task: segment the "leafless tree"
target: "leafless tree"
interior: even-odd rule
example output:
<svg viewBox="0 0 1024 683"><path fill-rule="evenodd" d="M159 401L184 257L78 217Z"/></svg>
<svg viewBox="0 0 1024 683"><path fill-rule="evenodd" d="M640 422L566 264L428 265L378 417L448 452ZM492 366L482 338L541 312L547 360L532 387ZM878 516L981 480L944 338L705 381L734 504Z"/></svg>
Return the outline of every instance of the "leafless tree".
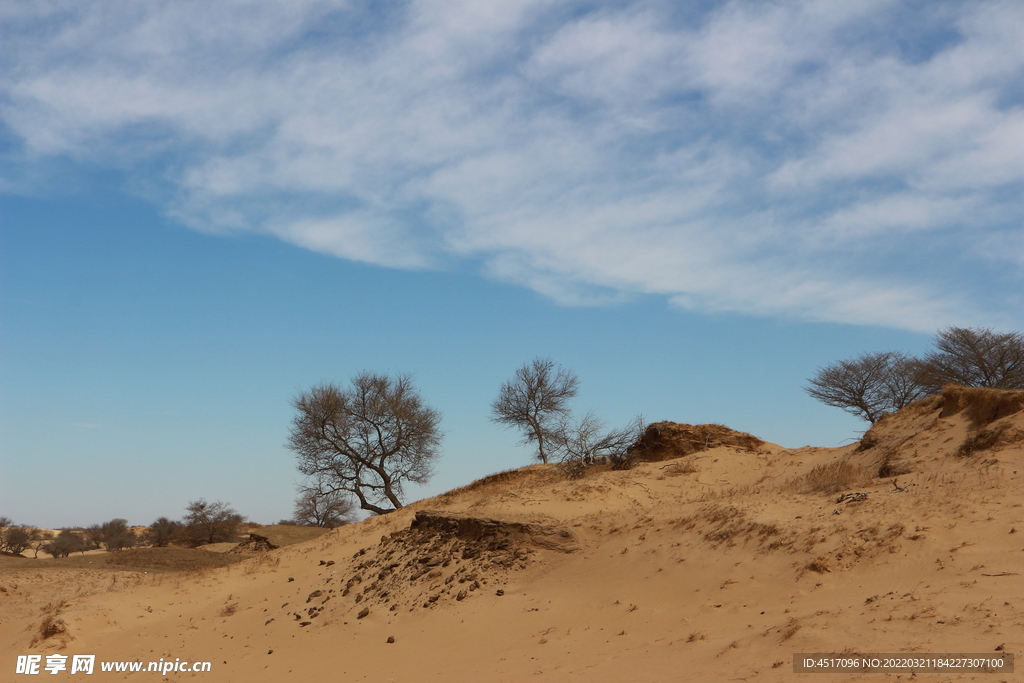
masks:
<svg viewBox="0 0 1024 683"><path fill-rule="evenodd" d="M566 415L551 433L551 439L561 457L560 469L565 476L572 478L580 476L587 467L602 459L624 458L630 446L634 445L646 428L643 418L639 415L625 427L606 431L606 423L589 412L577 421Z"/></svg>
<svg viewBox="0 0 1024 683"><path fill-rule="evenodd" d="M827 405L839 408L873 423L887 413L896 411L913 401L927 395L927 390L917 382L918 362L910 356L894 351L869 354L863 354L855 359L840 361L819 369L805 390L811 396Z"/></svg>
<svg viewBox="0 0 1024 683"><path fill-rule="evenodd" d="M55 535L52 531L46 530L39 530L37 537L32 542L30 548L33 552L33 558L38 558L38 553L41 551L45 551L45 546L54 539Z"/></svg>
<svg viewBox="0 0 1024 683"><path fill-rule="evenodd" d="M324 486L317 485L302 488L296 501L293 521L300 525L333 528L353 522L354 503L350 496L339 490L323 491Z"/></svg>
<svg viewBox="0 0 1024 683"><path fill-rule="evenodd" d="M406 482L425 483L432 473L431 466L437 456L441 440L439 429L440 413L424 404L409 375L400 374L393 377L365 372L352 378L350 388L343 388L333 384L318 385L294 399L295 416L288 445L297 454L300 472L315 479L326 493L336 491L351 494L359 501L361 508L377 514L383 514L402 507L403 486Z"/></svg>
<svg viewBox="0 0 1024 683"><path fill-rule="evenodd" d="M516 427L524 432L523 444L537 443L537 459L546 464L551 456L549 445L553 432L569 414L568 401L577 394L578 379L572 371L557 366L551 359L537 358L516 371L514 378L501 386L498 397L492 404L492 420L507 427Z"/></svg>
<svg viewBox="0 0 1024 683"><path fill-rule="evenodd" d="M1024 336L1020 333L998 333L988 328L966 328L950 327L937 333L934 342L936 350L925 355L921 362L917 380L933 394L940 393L943 385L953 383L971 387L981 387L1024 390Z"/></svg>
<svg viewBox="0 0 1024 683"><path fill-rule="evenodd" d="M183 518L184 535L192 544L199 545L206 543L224 542L233 539L237 534L238 527L244 520L243 516L239 514L226 503L218 501L209 503L202 499L190 502L186 509L188 514Z"/></svg>

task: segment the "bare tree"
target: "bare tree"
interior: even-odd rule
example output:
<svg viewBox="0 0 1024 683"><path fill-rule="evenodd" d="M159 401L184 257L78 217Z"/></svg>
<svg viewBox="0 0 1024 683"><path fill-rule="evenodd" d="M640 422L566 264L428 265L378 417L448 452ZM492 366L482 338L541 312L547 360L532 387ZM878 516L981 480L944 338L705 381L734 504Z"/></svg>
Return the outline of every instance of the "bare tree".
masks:
<svg viewBox="0 0 1024 683"><path fill-rule="evenodd" d="M218 501L213 503L209 503L202 499L190 502L186 509L188 513L183 519L184 529L184 536L192 543L196 545L207 543L225 542L233 539L237 534L238 527L244 520L243 516L239 514L226 503Z"/></svg>
<svg viewBox="0 0 1024 683"><path fill-rule="evenodd" d="M981 387L1024 390L1024 336L1020 333L998 333L988 328L966 328L950 327L937 333L934 342L936 350L925 355L921 362L917 380L933 394L940 393L943 385L953 383L971 387Z"/></svg>
<svg viewBox="0 0 1024 683"><path fill-rule="evenodd" d="M349 493L359 501L361 508L377 514L383 514L402 507L403 486L406 482L425 483L432 474L431 465L436 458L441 440L439 429L441 413L426 406L413 386L411 375L400 374L393 377L365 372L352 378L350 387L344 389L334 384L317 385L292 401L298 413L294 419L288 446L297 454L299 471L320 483L325 494L334 491Z"/></svg>
<svg viewBox="0 0 1024 683"><path fill-rule="evenodd" d="M927 391L916 380L918 365L914 359L904 354L895 352L882 352L862 355L855 359L836 362L818 370L805 389L808 394L827 405L839 408L873 423L889 412L895 412L915 400L927 395Z"/></svg>
<svg viewBox="0 0 1024 683"><path fill-rule="evenodd" d="M352 499L342 491L334 490L325 492L321 485L302 488L296 501L293 521L300 525L333 528L353 522L354 503Z"/></svg>
<svg viewBox="0 0 1024 683"><path fill-rule="evenodd" d="M635 444L646 428L642 415L638 416L623 428L606 431L606 423L589 412L577 421L567 416L560 421L557 428L552 431L551 438L561 456L560 468L563 474L569 478L578 478L587 467L603 459L624 458L631 445Z"/></svg>
<svg viewBox="0 0 1024 683"><path fill-rule="evenodd" d="M546 464L551 456L549 445L553 432L569 413L568 401L577 394L578 379L572 371L557 366L551 359L537 358L516 371L514 378L501 386L498 397L492 404L492 420L507 427L516 427L524 432L523 444L537 443L537 459Z"/></svg>
<svg viewBox="0 0 1024 683"><path fill-rule="evenodd" d="M30 548L33 552L33 558L38 558L38 553L41 551L45 551L45 546L54 539L55 535L52 531L46 530L39 530L37 537L32 542Z"/></svg>

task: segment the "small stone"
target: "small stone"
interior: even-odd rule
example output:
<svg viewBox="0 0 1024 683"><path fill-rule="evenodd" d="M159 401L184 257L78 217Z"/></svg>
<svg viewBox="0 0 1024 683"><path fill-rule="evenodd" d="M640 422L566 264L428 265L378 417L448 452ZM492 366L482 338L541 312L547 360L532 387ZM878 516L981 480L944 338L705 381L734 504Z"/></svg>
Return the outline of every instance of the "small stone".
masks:
<svg viewBox="0 0 1024 683"><path fill-rule="evenodd" d="M390 644L395 642L395 640L394 636L389 636L386 642Z"/></svg>
<svg viewBox="0 0 1024 683"><path fill-rule="evenodd" d="M299 623L300 627L304 627L309 625L313 622L308 621L304 621Z"/></svg>
<svg viewBox="0 0 1024 683"><path fill-rule="evenodd" d="M367 616L370 612L369 608L368 607L364 607L357 615L357 619L362 619Z"/></svg>
<svg viewBox="0 0 1024 683"><path fill-rule="evenodd" d="M504 595L504 591L503 589L499 589L496 591L496 595L498 596L502 596Z"/></svg>
<svg viewBox="0 0 1024 683"><path fill-rule="evenodd" d="M288 577L287 581L289 582L293 582L295 580L294 577Z"/></svg>

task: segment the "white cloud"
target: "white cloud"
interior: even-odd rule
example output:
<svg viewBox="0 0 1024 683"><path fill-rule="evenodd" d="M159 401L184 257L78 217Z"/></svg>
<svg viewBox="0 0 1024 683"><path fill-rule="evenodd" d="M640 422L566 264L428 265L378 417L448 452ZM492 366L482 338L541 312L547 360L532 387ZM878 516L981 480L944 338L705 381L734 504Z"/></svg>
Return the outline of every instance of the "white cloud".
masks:
<svg viewBox="0 0 1024 683"><path fill-rule="evenodd" d="M327 1L141 4L110 1L34 4L34 12L5 10L0 17L10 41L0 101L2 121L22 146L19 170L65 155L85 165L126 167L165 185L166 211L194 228L210 231L257 230L316 251L390 267L423 268L464 260L481 263L484 272L571 304L617 301L653 293L690 308L931 330L948 323L997 323L1009 317L1010 297L992 297L986 267L1019 279L1019 257L992 253L1019 229L1020 142L1024 133L1017 87L1024 65L1021 7L1011 2L930 3L915 11L894 0L712 3L686 18L675 3L619 3L595 10L557 2L457 3L428 0L383 6ZM892 254L930 251L972 278L952 284L942 269L904 263L892 270ZM0 188L20 185L8 176Z"/></svg>

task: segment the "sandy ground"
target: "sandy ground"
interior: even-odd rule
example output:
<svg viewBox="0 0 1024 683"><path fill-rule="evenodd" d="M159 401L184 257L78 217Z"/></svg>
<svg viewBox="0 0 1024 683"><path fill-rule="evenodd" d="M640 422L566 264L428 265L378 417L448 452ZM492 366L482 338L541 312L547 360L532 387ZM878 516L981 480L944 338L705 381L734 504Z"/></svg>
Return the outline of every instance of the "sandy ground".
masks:
<svg viewBox="0 0 1024 683"><path fill-rule="evenodd" d="M886 418L861 443L838 449L722 446L624 471L591 470L580 480L567 481L548 466L533 466L372 519L226 567L189 575L21 569L0 572L0 680L13 680L17 654L96 654L98 661L210 661L210 673L94 673L103 680L331 681L790 681L827 675L793 673L794 653L1019 653L1024 642L1024 512L1022 496L1024 412L987 422L967 408L932 398ZM919 674L928 681L1018 681L1022 673ZM912 678L910 674L827 674L829 682ZM831 464L849 478L830 491L819 467ZM971 455L957 456L957 448L979 435L992 437ZM863 500L837 502L843 493L867 493ZM43 639L45 620L58 625Z"/></svg>

